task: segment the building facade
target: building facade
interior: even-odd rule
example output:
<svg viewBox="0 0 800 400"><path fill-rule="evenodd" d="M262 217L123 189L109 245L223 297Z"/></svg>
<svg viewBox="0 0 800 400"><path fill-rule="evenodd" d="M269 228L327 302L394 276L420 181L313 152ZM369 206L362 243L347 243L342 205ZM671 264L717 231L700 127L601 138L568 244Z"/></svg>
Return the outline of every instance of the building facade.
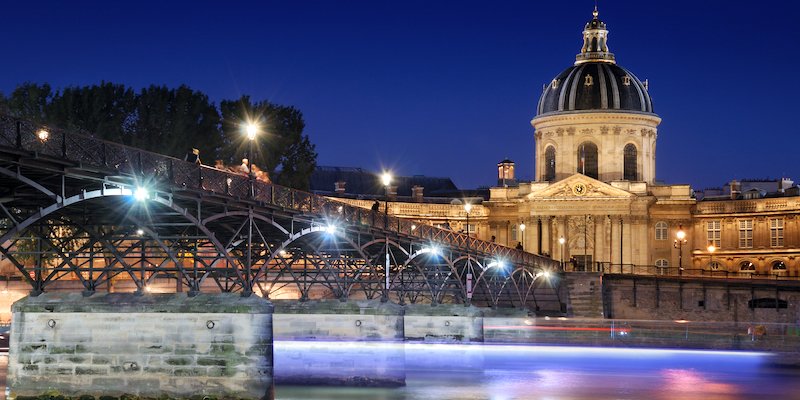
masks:
<svg viewBox="0 0 800 400"><path fill-rule="evenodd" d="M660 118L654 111L647 84L617 63L608 46L608 29L595 10L583 31L583 44L573 65L561 72L545 86L532 121L535 144L535 182L519 182L514 178L514 162L506 159L498 163L498 181L481 204L474 204L469 213L469 227L463 203L474 199L441 204L421 202L393 202L389 207L390 213L438 226L446 222L452 229L467 232L481 238L565 261L567 268L589 271L626 271L657 274L748 276L764 273L779 276L800 276L800 197L796 186L787 187L787 179L764 183L756 189L742 192L735 180L723 196L707 196L700 201L689 185L665 185L657 182L655 161ZM353 202L365 207L369 202Z"/></svg>

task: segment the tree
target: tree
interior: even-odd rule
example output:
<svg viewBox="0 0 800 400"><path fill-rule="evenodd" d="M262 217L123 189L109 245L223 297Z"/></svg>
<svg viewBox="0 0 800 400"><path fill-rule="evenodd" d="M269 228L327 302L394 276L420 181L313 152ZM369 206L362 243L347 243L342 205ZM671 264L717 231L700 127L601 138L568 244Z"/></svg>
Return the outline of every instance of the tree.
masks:
<svg viewBox="0 0 800 400"><path fill-rule="evenodd" d="M31 120L35 122L42 123L47 122L46 110L53 95L51 88L48 84L39 85L34 83L26 82L17 87L8 98L4 102L11 115L19 118Z"/></svg>
<svg viewBox="0 0 800 400"><path fill-rule="evenodd" d="M130 132L129 128L135 105L135 95L132 89L120 84L102 82L98 85L79 87L67 87L53 97L51 103L45 108L46 122L62 128L76 130L91 134L104 139L126 144L130 144Z"/></svg>
<svg viewBox="0 0 800 400"><path fill-rule="evenodd" d="M181 158L193 148L199 149L201 157L206 163L212 164L219 154L223 146L223 138L219 128L220 118L216 107L211 103L206 95L182 85L177 89L170 89L164 86L151 86L141 91L136 98L136 108L130 134L130 145L148 150Z"/></svg>
<svg viewBox="0 0 800 400"><path fill-rule="evenodd" d="M254 155L253 163L268 173L272 182L304 190L309 188L311 174L316 166L316 154L314 146L303 132L305 125L301 111L293 107L273 104L267 101L251 102L249 96L242 96L238 101L221 101L220 106L222 121L222 129L226 145L222 153L223 159L230 163L238 163L239 158L245 155L249 145L243 133L243 127L249 122L257 122L262 130L253 143Z"/></svg>
<svg viewBox="0 0 800 400"><path fill-rule="evenodd" d="M125 85L101 81L99 85L68 87L54 93L48 84L23 83L6 100L0 96L0 113L5 107L14 116L57 127L92 134L98 137L155 152L182 158L193 148L199 149L202 161L212 165L215 159L221 159L229 164L239 164L247 149L247 140L243 138L241 129L244 122L253 119L260 121L263 131L253 146L256 151L254 163L267 172L273 182L300 189L308 189L311 175L316 166L316 154L314 146L303 132L305 125L301 112L294 107L277 105L265 101L253 103L247 95L235 101L222 101L218 109L205 94L183 85L176 89L153 85L137 93Z"/></svg>

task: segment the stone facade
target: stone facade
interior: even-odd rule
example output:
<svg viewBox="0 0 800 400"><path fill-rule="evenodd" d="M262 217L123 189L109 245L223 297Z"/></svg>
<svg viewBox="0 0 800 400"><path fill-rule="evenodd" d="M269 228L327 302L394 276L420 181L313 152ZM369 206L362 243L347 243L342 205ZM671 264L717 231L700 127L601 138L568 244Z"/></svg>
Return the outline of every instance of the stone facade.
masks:
<svg viewBox="0 0 800 400"><path fill-rule="evenodd" d="M535 129L536 149L536 181L546 181L546 152L551 146L555 155L555 181L561 180L581 171L580 158L580 145L586 143L593 143L597 148L599 181L623 181L623 154L620 150L631 144L637 150L636 167L636 181L653 183L655 179L655 149L657 134L657 126L662 120L654 115L613 112L603 113L580 113L537 117L531 122Z"/></svg>
<svg viewBox="0 0 800 400"><path fill-rule="evenodd" d="M27 297L14 304L8 376L12 396L62 395L67 396L113 396L168 397L177 399L194 397L253 399L272 398L272 305L267 301L257 297L244 298L235 294L200 295L190 298L180 294L137 296L129 294L97 294L87 298L75 293L65 294L46 294L36 297Z"/></svg>
<svg viewBox="0 0 800 400"><path fill-rule="evenodd" d="M800 317L800 285L793 282L787 282L782 285L761 281L720 282L713 280L688 280L646 277L604 276L603 289L605 293L605 312L607 317L620 319L677 320L759 323L779 323L796 325Z"/></svg>

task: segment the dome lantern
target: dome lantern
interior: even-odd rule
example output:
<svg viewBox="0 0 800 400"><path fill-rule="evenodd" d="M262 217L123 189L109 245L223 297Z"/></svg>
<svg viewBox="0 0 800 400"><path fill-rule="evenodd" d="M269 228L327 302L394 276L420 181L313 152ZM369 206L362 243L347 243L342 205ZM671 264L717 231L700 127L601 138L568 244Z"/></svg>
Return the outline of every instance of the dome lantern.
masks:
<svg viewBox="0 0 800 400"><path fill-rule="evenodd" d="M576 55L575 65L592 61L597 61L614 63L615 59L614 54L609 51L607 43L608 33L605 23L598 19L598 11L596 5L593 12L593 18L585 26L583 33L584 42L580 53Z"/></svg>

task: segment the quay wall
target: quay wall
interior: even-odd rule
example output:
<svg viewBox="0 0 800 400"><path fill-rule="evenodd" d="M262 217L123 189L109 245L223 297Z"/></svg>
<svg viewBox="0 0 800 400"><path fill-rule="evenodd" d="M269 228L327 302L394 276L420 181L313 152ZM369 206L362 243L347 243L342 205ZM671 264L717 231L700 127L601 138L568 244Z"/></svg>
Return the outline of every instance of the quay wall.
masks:
<svg viewBox="0 0 800 400"><path fill-rule="evenodd" d="M187 399L196 397L251 399L272 398L273 380L272 304L256 296L244 298L237 294L201 294L192 298L182 294L150 294L143 296L121 293L99 294L84 298L80 293L47 293L36 297L27 297L14 304L8 371L8 381L12 397L51 395L75 398L82 396L141 397Z"/></svg>

